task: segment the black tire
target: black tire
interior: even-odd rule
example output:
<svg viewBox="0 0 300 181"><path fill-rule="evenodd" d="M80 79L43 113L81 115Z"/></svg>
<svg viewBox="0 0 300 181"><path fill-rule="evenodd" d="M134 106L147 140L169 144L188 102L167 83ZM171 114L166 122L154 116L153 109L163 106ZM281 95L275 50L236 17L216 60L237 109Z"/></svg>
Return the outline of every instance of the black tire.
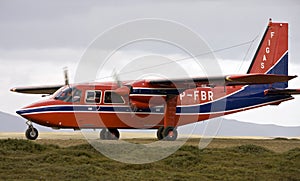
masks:
<svg viewBox="0 0 300 181"><path fill-rule="evenodd" d="M171 127L173 126L169 126L165 128L163 132L164 140L171 141L175 141L177 139L178 133L176 129L177 128Z"/></svg>
<svg viewBox="0 0 300 181"><path fill-rule="evenodd" d="M158 128L157 132L157 136L158 140L162 140L164 138L163 133L164 127L162 126Z"/></svg>
<svg viewBox="0 0 300 181"><path fill-rule="evenodd" d="M108 139L111 140L118 140L120 136L120 134L118 130L119 129L108 129L108 136L109 134Z"/></svg>
<svg viewBox="0 0 300 181"><path fill-rule="evenodd" d="M26 138L30 140L36 140L38 136L38 130L35 128L28 128L25 133Z"/></svg>
<svg viewBox="0 0 300 181"><path fill-rule="evenodd" d="M100 133L100 139L102 140L106 140L106 134L107 130L106 129L102 129Z"/></svg>

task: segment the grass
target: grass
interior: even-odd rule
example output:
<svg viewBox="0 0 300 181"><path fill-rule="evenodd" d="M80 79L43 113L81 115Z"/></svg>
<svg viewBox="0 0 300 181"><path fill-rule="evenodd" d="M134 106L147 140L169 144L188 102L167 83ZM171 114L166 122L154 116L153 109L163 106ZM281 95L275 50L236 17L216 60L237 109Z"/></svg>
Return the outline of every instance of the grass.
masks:
<svg viewBox="0 0 300 181"><path fill-rule="evenodd" d="M221 148L208 148L200 150L195 146L187 144L169 157L154 163L137 165L121 163L107 158L95 150L89 144L80 144L71 146L63 147L52 143L48 144L30 141L13 139L0 140L0 180L167 180L267 180L300 180L300 146L291 149L283 152L276 152L265 147L254 144L243 144L236 146L232 146ZM63 141L68 142L68 140Z"/></svg>

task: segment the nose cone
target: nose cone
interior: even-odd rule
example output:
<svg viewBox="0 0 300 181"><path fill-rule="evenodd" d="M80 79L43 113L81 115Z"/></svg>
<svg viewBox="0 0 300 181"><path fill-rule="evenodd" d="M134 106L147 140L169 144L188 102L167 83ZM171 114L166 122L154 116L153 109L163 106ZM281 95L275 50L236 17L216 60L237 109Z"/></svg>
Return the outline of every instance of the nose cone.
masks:
<svg viewBox="0 0 300 181"><path fill-rule="evenodd" d="M45 106L45 104L46 106L48 101L46 100L42 100L44 101L40 101L29 105L24 107L19 110L16 111L16 113L23 117L26 115L34 114L38 112L36 111L39 111L41 107Z"/></svg>
<svg viewBox="0 0 300 181"><path fill-rule="evenodd" d="M17 110L16 113L20 115L24 114L23 113L23 110L21 109L19 110Z"/></svg>
<svg viewBox="0 0 300 181"><path fill-rule="evenodd" d="M17 114L23 117L25 118L27 117L24 117L26 115L31 113L35 106L34 105L34 104L29 105L31 106L27 106L16 111Z"/></svg>

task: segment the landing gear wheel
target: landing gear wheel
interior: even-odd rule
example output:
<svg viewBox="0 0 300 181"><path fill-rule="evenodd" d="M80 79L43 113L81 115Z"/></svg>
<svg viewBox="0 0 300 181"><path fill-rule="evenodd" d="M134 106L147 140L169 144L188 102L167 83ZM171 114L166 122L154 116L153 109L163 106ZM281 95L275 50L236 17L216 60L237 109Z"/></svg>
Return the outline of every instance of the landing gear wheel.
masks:
<svg viewBox="0 0 300 181"><path fill-rule="evenodd" d="M38 130L37 129L33 127L29 127L26 131L25 134L26 138L30 140L36 140L38 136Z"/></svg>
<svg viewBox="0 0 300 181"><path fill-rule="evenodd" d="M120 134L118 130L119 129L102 129L100 133L100 139L105 140L118 140L120 136Z"/></svg>
<svg viewBox="0 0 300 181"><path fill-rule="evenodd" d="M176 129L177 128L171 127L173 126L169 126L165 128L163 132L164 139L168 141L175 141L177 138L178 133Z"/></svg>
<svg viewBox="0 0 300 181"><path fill-rule="evenodd" d="M100 139L102 140L106 140L106 134L107 130L106 129L102 129L100 133Z"/></svg>
<svg viewBox="0 0 300 181"><path fill-rule="evenodd" d="M163 133L164 127L162 126L158 128L157 132L157 136L158 140L162 140L164 138Z"/></svg>
<svg viewBox="0 0 300 181"><path fill-rule="evenodd" d="M120 136L120 134L118 130L119 129L108 129L108 133L110 141L111 140L118 140Z"/></svg>

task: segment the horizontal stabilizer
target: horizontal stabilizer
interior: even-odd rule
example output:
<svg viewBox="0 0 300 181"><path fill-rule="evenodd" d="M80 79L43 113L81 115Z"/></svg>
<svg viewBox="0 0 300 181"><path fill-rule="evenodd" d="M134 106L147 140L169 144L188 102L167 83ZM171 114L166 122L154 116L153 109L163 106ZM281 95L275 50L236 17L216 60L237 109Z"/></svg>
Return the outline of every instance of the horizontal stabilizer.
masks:
<svg viewBox="0 0 300 181"><path fill-rule="evenodd" d="M40 86L24 87L18 87L10 89L10 91L15 92L29 94L52 94L62 87L63 86L65 85L54 85L52 86Z"/></svg>
<svg viewBox="0 0 300 181"><path fill-rule="evenodd" d="M300 94L300 89L269 89L265 91L266 95L293 95Z"/></svg>
<svg viewBox="0 0 300 181"><path fill-rule="evenodd" d="M292 79L298 77L296 76L279 75L271 74L248 74L244 75L234 75L228 76L226 77L226 81L228 85L244 85L261 84L271 84L279 82L286 82Z"/></svg>

